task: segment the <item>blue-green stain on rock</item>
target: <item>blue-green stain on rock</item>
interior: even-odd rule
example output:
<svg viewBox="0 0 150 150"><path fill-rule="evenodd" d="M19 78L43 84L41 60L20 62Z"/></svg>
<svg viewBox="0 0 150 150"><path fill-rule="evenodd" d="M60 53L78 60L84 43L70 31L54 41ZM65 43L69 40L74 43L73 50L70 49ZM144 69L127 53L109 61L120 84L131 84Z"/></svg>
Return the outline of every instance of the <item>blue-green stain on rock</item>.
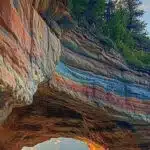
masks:
<svg viewBox="0 0 150 150"><path fill-rule="evenodd" d="M96 75L90 72L84 71L71 67L65 65L64 63L60 62L56 67L56 71L63 76L64 76L74 81L84 84L86 84L94 86L99 86L104 88L106 92L112 92L123 97L134 97L143 100L150 100L150 89L147 89L138 85L124 82L114 79L110 78L106 78L106 77L100 75Z"/></svg>
<svg viewBox="0 0 150 150"><path fill-rule="evenodd" d="M17 0L13 0L14 7L17 9L19 6L19 1Z"/></svg>

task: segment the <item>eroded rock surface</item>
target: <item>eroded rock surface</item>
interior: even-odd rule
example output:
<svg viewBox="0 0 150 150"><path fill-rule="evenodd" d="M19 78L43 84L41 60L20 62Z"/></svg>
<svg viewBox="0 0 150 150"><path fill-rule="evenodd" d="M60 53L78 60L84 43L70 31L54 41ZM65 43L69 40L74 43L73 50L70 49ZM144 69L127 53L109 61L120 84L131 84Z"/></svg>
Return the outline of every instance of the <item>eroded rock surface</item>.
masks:
<svg viewBox="0 0 150 150"><path fill-rule="evenodd" d="M50 79L51 75L55 68L56 63L58 62L61 50L60 40L59 40L42 19L31 5L30 1L20 0L22 1L13 0L15 1L9 0L2 0L0 3L0 94L1 96L0 121L3 121L10 112L13 107L19 106L23 106L32 103L32 98L37 89L38 84L43 81Z"/></svg>
<svg viewBox="0 0 150 150"><path fill-rule="evenodd" d="M106 150L150 150L150 74L133 70L126 64L121 55L117 53L113 50L105 51L102 44L90 34L79 27L73 27L73 22L66 8L67 4L67 0L37 0L33 1L25 0L2 0L0 3L0 107L1 114L0 118L1 122L4 121L0 128L0 149L9 150L18 150L25 146L33 146L50 138L61 137L70 137L78 139L87 139L101 146ZM10 111L14 108L12 113Z"/></svg>

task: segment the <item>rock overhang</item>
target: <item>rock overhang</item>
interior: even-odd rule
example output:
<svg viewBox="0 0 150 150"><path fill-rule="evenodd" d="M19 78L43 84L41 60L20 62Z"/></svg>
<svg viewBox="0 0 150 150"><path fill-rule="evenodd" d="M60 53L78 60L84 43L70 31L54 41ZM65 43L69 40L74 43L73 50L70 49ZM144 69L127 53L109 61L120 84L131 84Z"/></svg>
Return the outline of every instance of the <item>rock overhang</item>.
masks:
<svg viewBox="0 0 150 150"><path fill-rule="evenodd" d="M1 31L0 40L1 44L0 51L1 74L0 78L1 88L0 96L1 100L1 120L5 120L13 107L23 106L20 108L15 108L9 117L1 127L1 133L7 134L0 142L3 149L19 149L25 145L34 145L47 139L53 137L67 136L72 137L78 137L86 138L101 145L106 149L118 150L121 149L128 150L149 149L149 113L150 79L148 74L132 70L125 63L120 55L104 51L102 47L87 34L78 29L69 30L70 26L62 25L65 21L64 16L69 22L71 18L66 8L67 1L60 0L56 1L44 1L43 5L40 5L42 1L34 1L33 6L31 0L26 6L24 0L19 1L15 0L1 1L0 19ZM44 20L38 15L41 14Z"/></svg>

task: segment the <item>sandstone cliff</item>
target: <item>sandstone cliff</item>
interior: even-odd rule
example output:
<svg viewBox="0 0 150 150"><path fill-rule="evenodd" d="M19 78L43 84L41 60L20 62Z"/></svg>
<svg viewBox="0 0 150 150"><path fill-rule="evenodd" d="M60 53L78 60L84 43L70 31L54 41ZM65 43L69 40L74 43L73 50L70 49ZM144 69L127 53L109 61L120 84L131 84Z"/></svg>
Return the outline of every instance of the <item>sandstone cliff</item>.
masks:
<svg viewBox="0 0 150 150"><path fill-rule="evenodd" d="M103 149L118 150L146 150L150 149L150 83L150 76L148 73L140 72L130 69L120 54L117 53L113 50L105 51L103 45L94 37L88 33L88 31L74 25L73 21L67 10L67 0L1 0L0 3L0 107L0 119L1 123L0 130L0 149L11 150L18 150L25 146L32 146L38 143L46 140L52 137L71 137L84 140L87 139L103 147Z"/></svg>

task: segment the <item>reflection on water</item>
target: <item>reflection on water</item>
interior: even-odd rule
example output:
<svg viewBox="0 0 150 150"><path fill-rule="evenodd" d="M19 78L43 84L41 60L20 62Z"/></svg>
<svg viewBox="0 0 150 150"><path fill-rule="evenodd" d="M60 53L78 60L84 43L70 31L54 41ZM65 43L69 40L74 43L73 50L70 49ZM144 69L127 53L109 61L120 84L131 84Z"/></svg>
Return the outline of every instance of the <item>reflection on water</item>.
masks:
<svg viewBox="0 0 150 150"><path fill-rule="evenodd" d="M37 145L32 148L23 147L22 150L89 150L88 145L85 143L81 141L70 138L58 138L56 139L54 138L50 140Z"/></svg>

